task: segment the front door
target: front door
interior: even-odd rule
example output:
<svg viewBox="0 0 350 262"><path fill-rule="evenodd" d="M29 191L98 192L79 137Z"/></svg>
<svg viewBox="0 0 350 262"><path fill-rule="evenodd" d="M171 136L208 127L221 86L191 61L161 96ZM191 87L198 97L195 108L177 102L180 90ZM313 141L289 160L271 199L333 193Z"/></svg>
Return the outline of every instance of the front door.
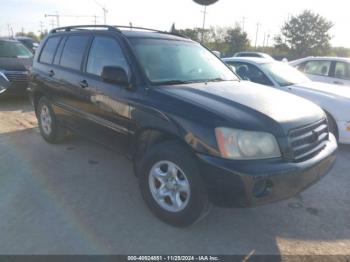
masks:
<svg viewBox="0 0 350 262"><path fill-rule="evenodd" d="M332 82L329 76L331 69L331 61L323 60L311 60L313 61L309 61L305 64L304 71L304 72L311 80L319 82L331 83Z"/></svg>
<svg viewBox="0 0 350 262"><path fill-rule="evenodd" d="M128 124L130 120L130 107L128 101L128 97L133 94L124 87L114 84L104 82L100 77L104 66L118 66L124 68L126 72L130 72L128 64L117 39L113 37L100 35L102 36L95 36L92 41L89 53L86 60L85 73L79 80L80 84L80 100L86 101L86 103L79 104L80 109L86 113L86 118L88 119L82 127L87 135L96 141L119 151L125 152L128 146L129 136L129 131Z"/></svg>

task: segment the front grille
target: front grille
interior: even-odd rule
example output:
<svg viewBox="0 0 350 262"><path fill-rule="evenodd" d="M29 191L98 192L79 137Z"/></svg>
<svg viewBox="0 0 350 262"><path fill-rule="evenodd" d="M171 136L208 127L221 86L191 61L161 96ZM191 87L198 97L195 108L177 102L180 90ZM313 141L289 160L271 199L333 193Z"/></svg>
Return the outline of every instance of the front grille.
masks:
<svg viewBox="0 0 350 262"><path fill-rule="evenodd" d="M300 128L294 129L289 132L289 140L292 148L293 154L293 158L295 162L301 162L309 159L313 157L319 153L323 150L329 137L328 130L327 119L322 120L317 122Z"/></svg>
<svg viewBox="0 0 350 262"><path fill-rule="evenodd" d="M29 81L28 72L26 71L6 71L5 74L9 81L12 82L18 83L19 82L27 82Z"/></svg>

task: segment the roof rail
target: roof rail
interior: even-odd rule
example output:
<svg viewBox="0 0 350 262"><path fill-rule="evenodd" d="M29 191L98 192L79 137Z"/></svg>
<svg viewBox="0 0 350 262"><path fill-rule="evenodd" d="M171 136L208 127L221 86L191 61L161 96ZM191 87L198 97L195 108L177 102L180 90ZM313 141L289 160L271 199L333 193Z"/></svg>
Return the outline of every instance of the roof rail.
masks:
<svg viewBox="0 0 350 262"><path fill-rule="evenodd" d="M59 31L66 31L66 32L74 30L82 30L90 28L104 28L108 30L120 32L116 27L107 25L75 25L77 26L72 26L60 27L52 29L49 33L56 33Z"/></svg>
<svg viewBox="0 0 350 262"><path fill-rule="evenodd" d="M113 26L111 25L76 25L74 26L70 26L54 28L49 32L50 34L60 32L58 31L63 31L68 32L74 30L84 30L90 28L105 28L105 29L121 33L123 32L119 29L128 29L133 30L131 29L150 31L163 34L173 35L189 39L187 36L180 34L172 32L160 31L161 30L152 29L141 27L128 26L118 25Z"/></svg>
<svg viewBox="0 0 350 262"><path fill-rule="evenodd" d="M141 30L150 31L162 34L166 34L171 35L178 36L180 37L189 39L190 38L186 36L178 33L164 31L153 29L141 27L129 26L116 25L113 27L125 29L131 29L129 30L136 29Z"/></svg>

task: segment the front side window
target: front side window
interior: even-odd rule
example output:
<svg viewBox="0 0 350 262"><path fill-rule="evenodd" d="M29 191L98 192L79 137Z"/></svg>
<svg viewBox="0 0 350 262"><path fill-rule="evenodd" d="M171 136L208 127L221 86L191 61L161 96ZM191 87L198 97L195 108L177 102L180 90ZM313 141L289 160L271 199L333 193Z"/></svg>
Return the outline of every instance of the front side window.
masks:
<svg viewBox="0 0 350 262"><path fill-rule="evenodd" d="M305 64L304 72L307 74L324 76L328 76L329 74L330 69L331 65L331 61L310 61Z"/></svg>
<svg viewBox="0 0 350 262"><path fill-rule="evenodd" d="M281 86L287 86L304 83L312 81L302 73L296 69L287 64L280 62L271 62L273 63L268 63L261 66L264 72L270 76L273 79Z"/></svg>
<svg viewBox="0 0 350 262"><path fill-rule="evenodd" d="M100 77L104 66L117 66L123 68L127 72L129 71L127 62L118 43L115 39L108 37L95 37L92 44L89 55L86 70L86 72Z"/></svg>
<svg viewBox="0 0 350 262"><path fill-rule="evenodd" d="M51 64L53 60L55 53L56 50L60 40L60 37L50 37L46 42L41 53L39 61L43 63L46 63Z"/></svg>
<svg viewBox="0 0 350 262"><path fill-rule="evenodd" d="M235 71L242 80L247 80L256 83L264 85L273 86L273 84L263 72L257 67L248 63L236 62L229 62L227 63L235 67Z"/></svg>
<svg viewBox="0 0 350 262"><path fill-rule="evenodd" d="M340 62L336 62L335 71L335 77L338 78L348 80L350 80L350 64L348 63Z"/></svg>
<svg viewBox="0 0 350 262"><path fill-rule="evenodd" d="M76 70L80 70L81 65L85 50L86 46L88 42L89 38L88 36L70 36L66 41L63 51L60 63L61 66L72 69Z"/></svg>
<svg viewBox="0 0 350 262"><path fill-rule="evenodd" d="M148 39L136 38L131 40L135 53L149 80L154 84L174 83L189 82L220 81L238 80L237 76L219 59L213 54L200 45L196 43L184 41L157 39Z"/></svg>

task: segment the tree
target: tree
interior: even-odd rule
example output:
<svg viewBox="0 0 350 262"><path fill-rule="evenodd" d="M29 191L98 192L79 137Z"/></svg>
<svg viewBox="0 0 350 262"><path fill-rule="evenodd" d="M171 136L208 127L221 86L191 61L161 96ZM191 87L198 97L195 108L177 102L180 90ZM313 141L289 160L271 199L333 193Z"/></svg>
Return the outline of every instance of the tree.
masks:
<svg viewBox="0 0 350 262"><path fill-rule="evenodd" d="M308 10L306 10L297 16L294 16L282 26L281 35L285 38L286 42L294 55L299 57L303 57L311 55L323 55L327 53L330 49L331 45L330 44L331 36L329 30L333 27L333 23L329 21L325 18Z"/></svg>
<svg viewBox="0 0 350 262"><path fill-rule="evenodd" d="M193 28L195 29L175 29L174 33L177 33L186 36L191 39L199 42L201 38L201 34L202 30L198 28Z"/></svg>
<svg viewBox="0 0 350 262"><path fill-rule="evenodd" d="M229 46L228 50L226 55L232 56L234 53L247 50L250 49L251 45L246 32L244 32L240 26L238 25L237 25L233 28L231 28L227 29L226 37L225 38L225 42L227 42Z"/></svg>

